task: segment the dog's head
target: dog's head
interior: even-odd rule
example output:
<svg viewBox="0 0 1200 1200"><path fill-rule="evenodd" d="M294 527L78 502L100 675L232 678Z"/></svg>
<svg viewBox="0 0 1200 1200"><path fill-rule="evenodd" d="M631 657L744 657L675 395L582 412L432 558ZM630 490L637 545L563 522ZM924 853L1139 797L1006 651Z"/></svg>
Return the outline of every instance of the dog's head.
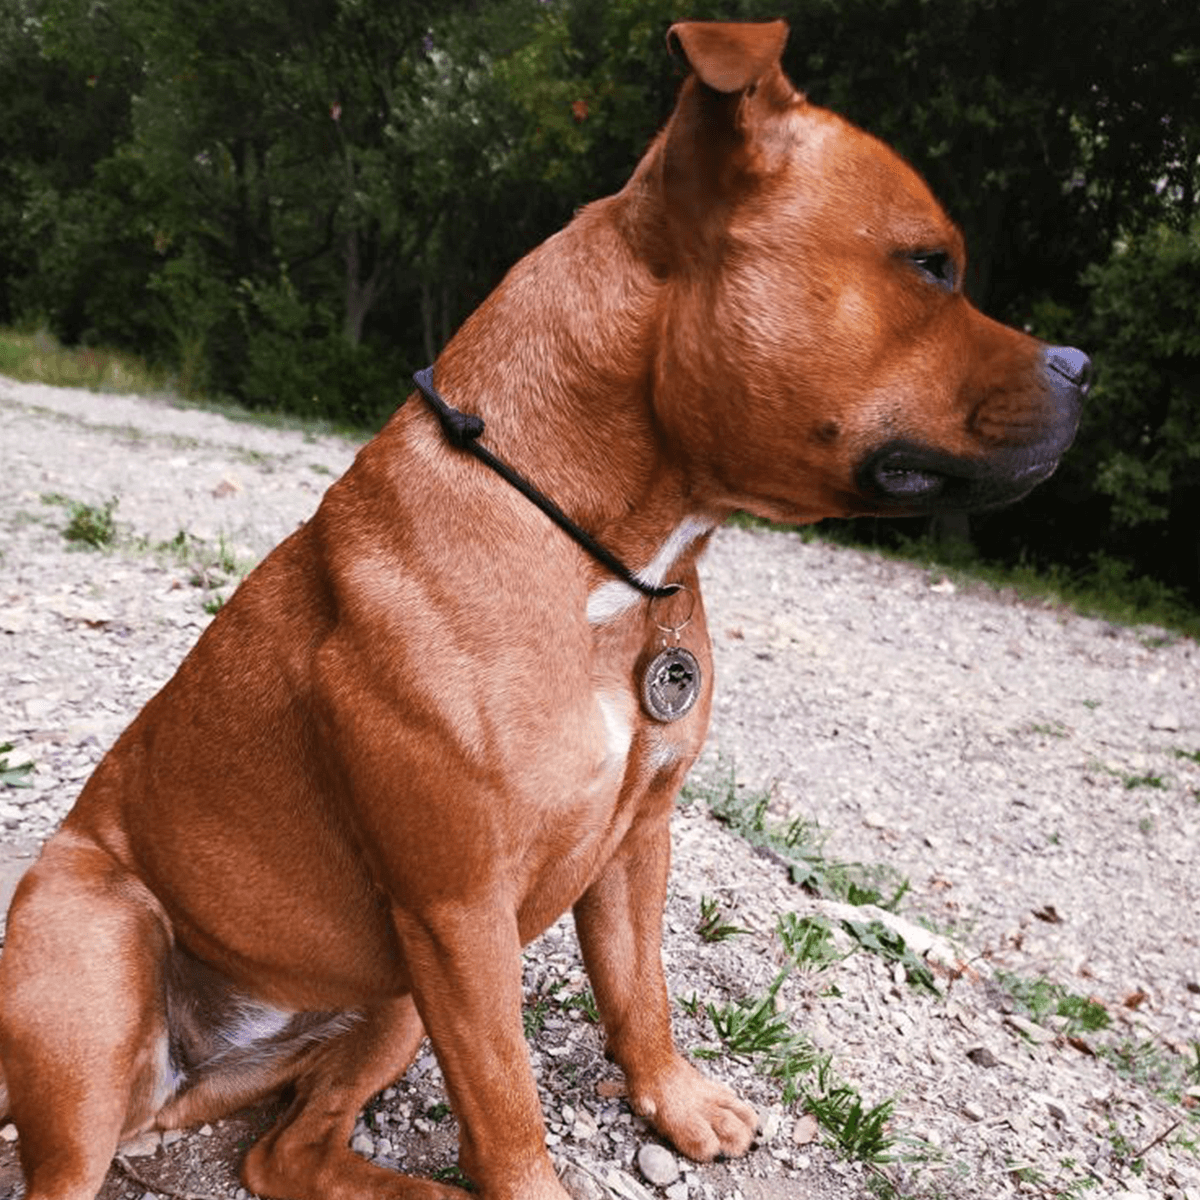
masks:
<svg viewBox="0 0 1200 1200"><path fill-rule="evenodd" d="M718 503L793 522L856 514L913 515L945 508L982 509L1015 500L1050 475L1072 440L1090 375L1089 359L1077 349L1050 346L982 315L963 294L965 251L962 237L915 171L885 144L797 93L779 67L788 27L781 21L763 25L688 23L673 26L669 38L691 68L675 111L626 189L634 243L659 278L664 295L655 370L655 412L689 469Z"/></svg>

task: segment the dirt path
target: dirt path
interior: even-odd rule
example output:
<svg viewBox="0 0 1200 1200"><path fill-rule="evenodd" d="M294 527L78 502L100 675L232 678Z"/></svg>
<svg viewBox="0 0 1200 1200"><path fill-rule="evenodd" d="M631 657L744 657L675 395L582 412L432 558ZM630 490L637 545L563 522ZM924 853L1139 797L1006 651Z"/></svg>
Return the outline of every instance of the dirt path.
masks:
<svg viewBox="0 0 1200 1200"><path fill-rule="evenodd" d="M1123 629L948 582L915 568L782 535L725 529L703 565L719 688L710 743L679 813L665 952L681 1045L716 1052L706 1068L736 1084L766 1115L762 1143L743 1161L698 1168L673 1159L657 1183L648 1181L636 1155L654 1139L623 1105L580 994L586 986L569 926L557 925L526 956L532 1056L548 1116L552 1149L580 1200L664 1194L670 1200L773 1200L898 1194L912 1197L1093 1196L1200 1200L1200 936L1200 648L1152 629ZM0 887L14 880L120 729L173 670L240 572L307 516L355 448L339 440L259 427L149 401L0 382L0 742L14 742L9 763L32 762L31 788L0 787ZM813 1141L800 1104L786 1105L768 1055L730 1052L703 1009L764 996L787 958L775 925L784 913L821 918L844 959L795 967L776 994L781 1024L828 1056L825 1099L872 1106L894 1096L893 1150L915 1159L872 1167L840 1153L827 1131ZM233 1164L270 1114L256 1111L177 1138L148 1138L110 1177L103 1196L238 1195ZM455 1134L432 1055L426 1054L359 1127L357 1149L410 1171L452 1166ZM803 831L818 898L790 881L787 845L753 846L713 818L708 805L732 794L746 809L768 796L767 821L781 827L799 817L820 827ZM890 868L910 883L898 914L835 907L840 862ZM76 502L102 509L115 496L116 545L100 551L75 548L62 537ZM921 974L885 957L879 929L934 964L935 995L908 982ZM0 1197L19 1194L11 1127L0 1129ZM698 934L702 907L742 931L716 942ZM820 1095L814 1069L800 1081Z"/></svg>

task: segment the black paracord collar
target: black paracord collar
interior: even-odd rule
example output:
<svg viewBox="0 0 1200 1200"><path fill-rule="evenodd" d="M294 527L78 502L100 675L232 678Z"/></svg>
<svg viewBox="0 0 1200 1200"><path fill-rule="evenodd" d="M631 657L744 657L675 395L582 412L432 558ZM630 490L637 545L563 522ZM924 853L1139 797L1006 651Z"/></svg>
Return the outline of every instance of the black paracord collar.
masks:
<svg viewBox="0 0 1200 1200"><path fill-rule="evenodd" d="M680 590L680 584L654 586L646 583L591 535L576 524L548 497L477 441L486 427L480 416L463 412L448 404L435 389L432 382L433 367L416 371L412 378L436 414L449 441L458 448L466 450L498 474L525 496L599 562L620 579L644 595L653 598L665 598Z"/></svg>

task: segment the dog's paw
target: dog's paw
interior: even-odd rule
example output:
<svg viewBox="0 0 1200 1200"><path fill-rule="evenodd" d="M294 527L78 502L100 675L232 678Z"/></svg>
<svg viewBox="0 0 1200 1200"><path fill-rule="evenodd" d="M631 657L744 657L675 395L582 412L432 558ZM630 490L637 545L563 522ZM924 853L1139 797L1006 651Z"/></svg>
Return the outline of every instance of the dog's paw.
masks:
<svg viewBox="0 0 1200 1200"><path fill-rule="evenodd" d="M740 1156L748 1150L758 1126L757 1116L753 1108L738 1098L730 1088L707 1078L681 1058L676 1057L669 1068L653 1080L630 1083L630 1103L634 1110L644 1117L682 1153L696 1161L710 1161L720 1155L731 1157Z"/></svg>

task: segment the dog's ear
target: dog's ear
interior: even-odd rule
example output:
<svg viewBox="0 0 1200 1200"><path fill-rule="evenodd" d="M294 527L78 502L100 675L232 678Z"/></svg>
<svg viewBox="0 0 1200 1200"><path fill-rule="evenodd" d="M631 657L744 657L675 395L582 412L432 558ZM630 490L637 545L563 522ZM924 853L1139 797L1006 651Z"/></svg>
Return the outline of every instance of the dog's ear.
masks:
<svg viewBox="0 0 1200 1200"><path fill-rule="evenodd" d="M657 269L668 270L671 262L694 260L703 247L718 244L728 211L763 172L771 168L773 140L769 130L775 117L799 99L781 68L780 59L789 31L783 19L767 23L681 22L670 27L667 46L681 54L692 71L680 90L677 106L648 159L657 175L661 205L656 211L659 246L654 235L647 239L648 252Z"/></svg>
<svg viewBox="0 0 1200 1200"><path fill-rule="evenodd" d="M682 22L672 25L667 34L668 47L681 55L701 82L715 91L726 94L743 91L755 84L774 66L779 63L788 35L788 24L781 19L765 23Z"/></svg>

